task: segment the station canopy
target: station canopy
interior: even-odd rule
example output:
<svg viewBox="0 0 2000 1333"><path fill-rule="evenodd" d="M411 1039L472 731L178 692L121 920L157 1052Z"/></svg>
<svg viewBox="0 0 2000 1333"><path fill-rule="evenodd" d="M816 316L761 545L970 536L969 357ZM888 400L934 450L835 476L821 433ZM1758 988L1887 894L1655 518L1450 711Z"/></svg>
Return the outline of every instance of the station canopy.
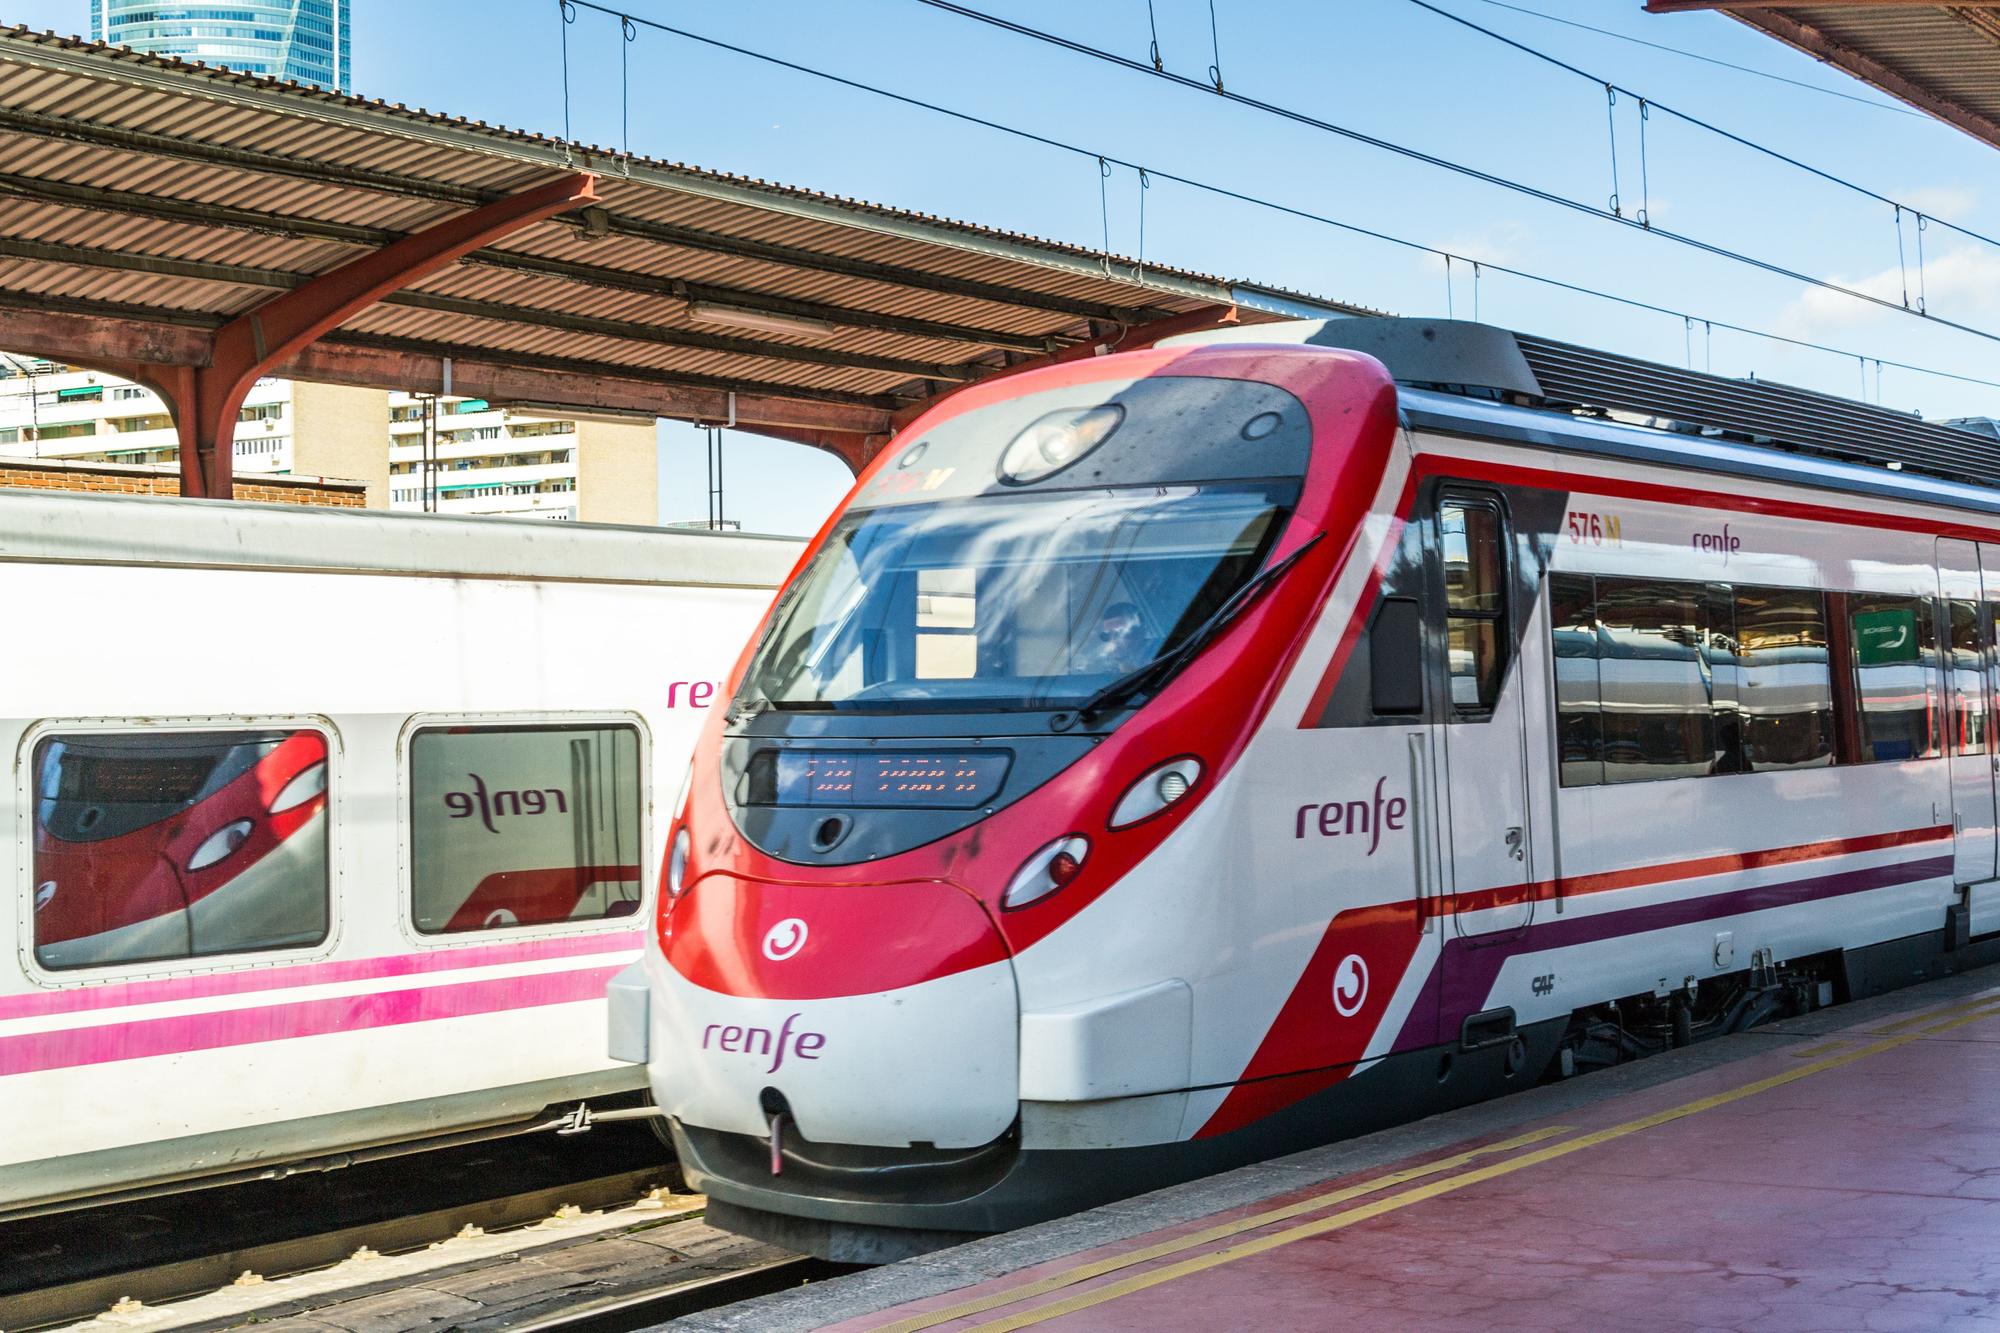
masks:
<svg viewBox="0 0 2000 1333"><path fill-rule="evenodd" d="M829 448L857 467L902 423L945 392L997 373L1229 322L1370 312L1057 243L94 43L16 28L0 30L0 347L146 379L173 403L190 493L226 494L232 404L257 374L467 396L554 409L724 422Z"/></svg>
<svg viewBox="0 0 2000 1333"><path fill-rule="evenodd" d="M1724 12L1931 114L1996 147L2000 147L2000 0L1960 0L1956 3L1927 3L1923 0L1819 0L1815 3L1789 3L1785 0L1646 0L1647 11L1660 13L1707 9Z"/></svg>

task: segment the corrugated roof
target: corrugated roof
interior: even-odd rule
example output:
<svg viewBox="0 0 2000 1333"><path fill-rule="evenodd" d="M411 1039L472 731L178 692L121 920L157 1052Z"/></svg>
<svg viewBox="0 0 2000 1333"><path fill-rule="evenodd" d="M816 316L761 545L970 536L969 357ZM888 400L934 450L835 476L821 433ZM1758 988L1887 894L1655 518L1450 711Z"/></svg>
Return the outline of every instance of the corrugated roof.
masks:
<svg viewBox="0 0 2000 1333"><path fill-rule="evenodd" d="M1234 308L1243 320L1358 309L1027 236L243 74L18 28L0 30L0 308L193 330L209 329L397 237L582 169L599 174L599 207L534 224L359 313L291 366L293 374L365 382L433 366L442 355L495 368L544 403L569 402L586 378L670 390L692 415L717 392L738 392L746 423L871 434L936 394L1029 357L1108 340L1154 320L1198 321ZM761 329L691 319L691 303L732 306L794 321ZM76 348L44 345L19 349L81 361Z"/></svg>
<svg viewBox="0 0 2000 1333"><path fill-rule="evenodd" d="M1704 8L1721 10L1934 115L2000 148L2000 10L1989 4L1924 4L1909 0L1840 0L1836 3L1774 4L1766 0L1648 0L1647 8L1655 13Z"/></svg>

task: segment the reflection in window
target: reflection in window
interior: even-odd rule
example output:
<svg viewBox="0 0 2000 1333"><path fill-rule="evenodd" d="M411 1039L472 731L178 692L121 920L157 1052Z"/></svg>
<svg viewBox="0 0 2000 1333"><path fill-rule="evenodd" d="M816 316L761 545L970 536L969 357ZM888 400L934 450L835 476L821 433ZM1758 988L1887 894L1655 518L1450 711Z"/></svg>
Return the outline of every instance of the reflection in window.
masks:
<svg viewBox="0 0 2000 1333"><path fill-rule="evenodd" d="M1447 502L1440 505L1438 522L1444 575L1450 691L1455 709L1478 712L1490 709L1498 698L1504 667L1505 633L1505 532L1500 513L1491 504Z"/></svg>
<svg viewBox="0 0 2000 1333"><path fill-rule="evenodd" d="M1929 599L1855 593L1848 596L1848 621L1860 716L1860 758L1863 763L1933 757L1940 753L1936 725L1935 672L1938 664L1935 628Z"/></svg>
<svg viewBox="0 0 2000 1333"><path fill-rule="evenodd" d="M453 932L634 915L640 902L641 800L638 731L630 726L472 726L417 731L410 743L413 913L416 927L423 932Z"/></svg>
<svg viewBox="0 0 2000 1333"><path fill-rule="evenodd" d="M1951 728L1949 740L1955 754L1978 755L1986 752L1988 704L1986 699L1981 605L1965 599L1948 602L1950 632Z"/></svg>
<svg viewBox="0 0 2000 1333"><path fill-rule="evenodd" d="M1613 783L1707 773L1714 769L1717 753L1710 669L1705 652L1705 620L1701 585L1605 578L1597 580L1598 659L1604 780Z"/></svg>
<svg viewBox="0 0 2000 1333"><path fill-rule="evenodd" d="M1598 701L1597 630L1593 579L1586 575L1554 574L1550 577L1555 689L1557 702L1559 759L1562 786L1596 785L1604 781Z"/></svg>
<svg viewBox="0 0 2000 1333"><path fill-rule="evenodd" d="M327 748L325 737L314 731L261 731L64 734L41 739L34 749L33 916L36 960L46 968L68 968L303 947L325 940L328 926L328 874L326 844Z"/></svg>
<svg viewBox="0 0 2000 1333"><path fill-rule="evenodd" d="M1824 596L1817 590L1737 587L1733 590L1743 771L1757 772L1823 766L1833 763L1834 719Z"/></svg>
<svg viewBox="0 0 2000 1333"><path fill-rule="evenodd" d="M916 674L923 678L968 678L977 674L976 569L947 567L917 570L916 582Z"/></svg>

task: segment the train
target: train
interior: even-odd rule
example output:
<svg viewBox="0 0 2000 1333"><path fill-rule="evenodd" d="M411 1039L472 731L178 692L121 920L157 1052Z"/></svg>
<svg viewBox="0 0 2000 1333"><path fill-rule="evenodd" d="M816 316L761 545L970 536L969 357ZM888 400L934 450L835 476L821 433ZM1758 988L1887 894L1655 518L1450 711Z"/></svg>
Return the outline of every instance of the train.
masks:
<svg viewBox="0 0 2000 1333"><path fill-rule="evenodd" d="M0 491L0 592L18 627L0 682L0 750L12 763L0 810L8 828L11 906L0 924L0 1219L276 1175L525 1130L577 1107L643 1099L644 1078L604 1053L605 983L639 954L651 906L657 806L678 779L729 665L802 548L799 541L715 533L14 490Z"/></svg>
<svg viewBox="0 0 2000 1333"><path fill-rule="evenodd" d="M1731 380L1470 322L1361 317L1243 327L1016 374L958 391L909 426L858 478L732 669L676 801L644 956L611 982L612 1053L644 1065L688 1179L718 1225L841 1261L887 1260L1371 1130L2000 957L1993 694L2000 573L2000 448L1973 431L1770 382Z"/></svg>

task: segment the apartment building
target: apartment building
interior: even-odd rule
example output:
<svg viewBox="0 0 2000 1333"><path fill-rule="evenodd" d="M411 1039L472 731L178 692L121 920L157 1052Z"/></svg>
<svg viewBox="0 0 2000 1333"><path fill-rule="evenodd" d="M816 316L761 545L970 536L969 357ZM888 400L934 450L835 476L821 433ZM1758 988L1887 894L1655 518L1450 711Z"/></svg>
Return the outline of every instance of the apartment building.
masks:
<svg viewBox="0 0 2000 1333"><path fill-rule="evenodd" d="M566 417L495 406L481 399L397 394L390 395L388 407L390 507L395 510L640 524L656 523L656 433L652 421Z"/></svg>

